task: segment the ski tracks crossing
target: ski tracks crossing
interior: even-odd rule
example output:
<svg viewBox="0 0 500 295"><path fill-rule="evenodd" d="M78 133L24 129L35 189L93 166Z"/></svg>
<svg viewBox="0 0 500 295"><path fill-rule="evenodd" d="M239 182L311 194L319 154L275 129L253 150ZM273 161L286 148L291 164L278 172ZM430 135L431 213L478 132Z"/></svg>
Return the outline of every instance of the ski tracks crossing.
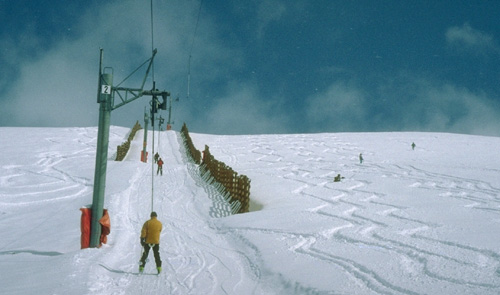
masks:
<svg viewBox="0 0 500 295"><path fill-rule="evenodd" d="M251 242L265 239L282 241L282 246L275 249L276 253L289 252L288 256L296 260L303 260L302 268L306 268L312 262L330 264L333 270L331 284L319 281L316 286L324 286L324 290L339 290L339 282L346 285L345 292L360 294L421 294L418 290L433 290L436 294L448 289L464 293L481 290L484 294L496 294L500 289L497 278L500 256L495 252L463 242L449 228L448 220L426 214L425 208L419 209L426 201L439 207L440 199L446 198L445 203L456 203L458 215L478 214L477 211L498 213L500 190L488 181L439 173L416 163L414 154L410 154L408 160L403 159L401 163L388 163L377 155L377 150L367 150L332 134L326 134L324 140L316 141L305 135L284 135L272 145L265 141L266 135L244 138L251 141L247 152L240 148L245 144L234 139L230 142L215 141L210 145L212 153L224 161L229 160L238 172L249 175L251 179L267 179L272 177L281 182L286 181L290 189L286 202L293 202L294 198L310 199L311 207L293 214L310 215L306 218L317 228L309 233L298 231L287 225L274 229L266 229L256 226L234 226L241 234L240 239L250 248L261 249L262 245L256 245ZM283 288L292 285L291 292L312 293L321 292L301 284L300 278L288 278L283 282ZM274 266L267 266L277 275L287 274L287 269ZM360 164L357 157L362 151L371 161ZM346 178L334 184L333 177L339 173ZM240 168L237 159L244 159L247 163ZM235 148L238 158L231 154L231 147ZM407 187L402 192L390 188Z"/></svg>

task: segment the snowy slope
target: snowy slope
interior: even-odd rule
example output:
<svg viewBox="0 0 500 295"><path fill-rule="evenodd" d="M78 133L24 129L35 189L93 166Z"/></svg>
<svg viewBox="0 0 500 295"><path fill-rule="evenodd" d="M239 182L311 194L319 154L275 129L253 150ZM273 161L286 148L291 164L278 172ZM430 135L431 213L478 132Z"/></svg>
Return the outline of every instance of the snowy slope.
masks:
<svg viewBox="0 0 500 295"><path fill-rule="evenodd" d="M172 131L162 132L158 147L165 163L163 176L157 177L152 165L139 162L144 133L138 132L131 146L131 151L123 162L112 161L117 146L126 139L129 128L111 127L105 206L111 215L111 234L106 245L99 249L80 250L80 207L91 204L97 128L0 128L0 234L0 294L382 294L500 294L500 160L497 155L500 138L436 133L357 133L227 136L191 134L195 144L201 151L206 143L215 157L251 179L252 212L223 218L210 218L210 197L217 192L200 179L196 165L187 162L180 144L179 134ZM139 232L143 222L147 220L152 206L164 224L160 251L164 264L164 273L154 276L154 259L150 258L145 275L137 275L140 252ZM333 177L339 173L345 177L340 183L333 183ZM366 162L360 164L357 157L362 152ZM416 150L411 149L411 142L417 143Z"/></svg>

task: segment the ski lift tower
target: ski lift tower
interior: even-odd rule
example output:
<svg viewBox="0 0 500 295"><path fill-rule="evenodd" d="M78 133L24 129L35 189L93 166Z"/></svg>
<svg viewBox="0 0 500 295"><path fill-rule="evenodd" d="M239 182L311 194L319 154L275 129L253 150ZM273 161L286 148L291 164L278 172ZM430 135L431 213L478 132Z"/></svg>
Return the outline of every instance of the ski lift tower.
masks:
<svg viewBox="0 0 500 295"><path fill-rule="evenodd" d="M99 112L99 119L94 183L91 224L90 247L97 247L100 245L101 227L99 221L103 215L104 198L105 188L109 138L110 122L111 111L116 109L145 95L152 96L151 107L152 120L154 120L154 114L159 109L166 110L167 97L171 94L165 91L158 91L155 87L154 80L152 90L143 90L147 78L151 69L157 50L152 50L152 57L144 62L144 63L123 81L116 86L113 86L113 69L109 67L102 69L103 53L103 49L100 49L99 73L97 101L100 105ZM132 88L120 87L121 84L146 63L149 63L142 83L139 88ZM115 97L118 97L120 101L115 105ZM157 99L162 96L162 103Z"/></svg>

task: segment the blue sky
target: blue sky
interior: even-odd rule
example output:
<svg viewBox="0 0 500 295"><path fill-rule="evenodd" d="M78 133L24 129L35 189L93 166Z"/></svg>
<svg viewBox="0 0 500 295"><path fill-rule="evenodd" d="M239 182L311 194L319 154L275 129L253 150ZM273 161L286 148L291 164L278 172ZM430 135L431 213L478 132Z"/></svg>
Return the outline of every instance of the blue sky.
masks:
<svg viewBox="0 0 500 295"><path fill-rule="evenodd" d="M174 129L179 129L185 121L192 132L223 134L402 131L435 131L500 136L500 4L495 1L268 1L203 1L200 11L200 1L154 1L154 46L159 50L155 60L154 79L158 88L180 98L173 106ZM151 56L151 34L150 1L60 1L0 1L0 126L41 126L45 127L98 126L98 105L96 101L99 48L104 48L104 65L113 68L115 85ZM129 127L137 120L143 123L144 109L148 104L145 97L112 112L111 124ZM143 76L135 75L122 86L137 87ZM151 76L145 88L153 86ZM189 98L187 83L189 71L190 75Z"/></svg>

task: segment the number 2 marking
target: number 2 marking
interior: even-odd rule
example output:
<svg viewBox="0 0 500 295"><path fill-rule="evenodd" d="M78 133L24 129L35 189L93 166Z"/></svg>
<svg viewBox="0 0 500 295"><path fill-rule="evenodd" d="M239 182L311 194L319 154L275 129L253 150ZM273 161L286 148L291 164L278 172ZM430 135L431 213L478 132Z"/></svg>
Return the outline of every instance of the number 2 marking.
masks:
<svg viewBox="0 0 500 295"><path fill-rule="evenodd" d="M111 86L107 85L102 85L102 90L100 91L104 94L111 94Z"/></svg>

